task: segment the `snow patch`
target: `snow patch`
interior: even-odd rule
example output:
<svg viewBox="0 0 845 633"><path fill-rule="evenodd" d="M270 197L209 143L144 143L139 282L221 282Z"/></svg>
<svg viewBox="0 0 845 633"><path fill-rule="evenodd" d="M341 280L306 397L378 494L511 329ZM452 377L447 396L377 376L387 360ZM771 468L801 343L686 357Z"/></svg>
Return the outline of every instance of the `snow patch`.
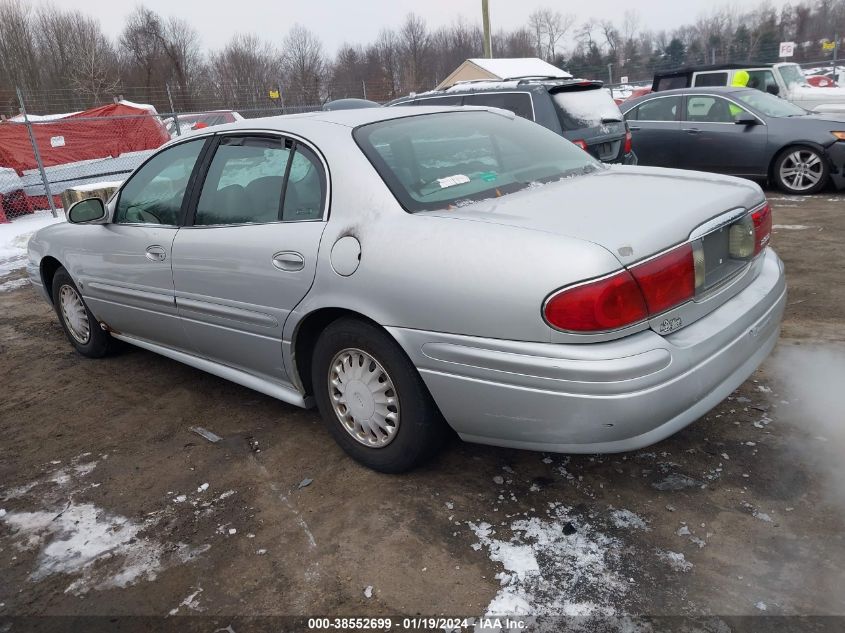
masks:
<svg viewBox="0 0 845 633"><path fill-rule="evenodd" d="M6 275L14 271L26 267L26 251L29 240L36 231L46 226L64 221L64 216L61 212L57 218L53 218L50 211L37 211L37 212L16 218L9 223L0 223L0 276Z"/></svg>
<svg viewBox="0 0 845 633"><path fill-rule="evenodd" d="M660 558L667 562L674 571L687 572L693 568L693 564L685 559L684 554L666 550L657 549L656 552L659 558Z"/></svg>
<svg viewBox="0 0 845 633"><path fill-rule="evenodd" d="M209 547L192 548L182 543L168 546L141 534L158 523L156 518L140 523L88 503L76 504L70 501L63 511L7 512L2 519L13 531L23 549L39 548L35 569L29 577L34 583L52 575L62 574L79 576L66 588L65 593L81 595L93 590L125 587L143 580L153 580L161 570L173 565L187 562Z"/></svg>
<svg viewBox="0 0 845 633"><path fill-rule="evenodd" d="M631 511L626 509L621 509L611 511L611 521L617 528L624 529L636 529L648 532L649 528L646 521L638 515Z"/></svg>

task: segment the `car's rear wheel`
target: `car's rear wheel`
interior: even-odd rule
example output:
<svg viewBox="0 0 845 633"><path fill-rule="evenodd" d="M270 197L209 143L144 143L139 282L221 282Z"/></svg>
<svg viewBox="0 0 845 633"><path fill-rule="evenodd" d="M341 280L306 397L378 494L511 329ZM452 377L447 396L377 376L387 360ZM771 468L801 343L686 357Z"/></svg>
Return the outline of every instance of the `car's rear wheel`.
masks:
<svg viewBox="0 0 845 633"><path fill-rule="evenodd" d="M403 351L389 335L377 326L354 318L342 318L330 324L319 337L313 353L312 382L319 411L331 435L347 453L362 464L380 472L395 473L406 471L425 461L440 447L445 433L445 424L418 373Z"/></svg>
<svg viewBox="0 0 845 633"><path fill-rule="evenodd" d="M52 293L54 306L60 322L68 339L78 352L87 357L98 358L105 356L111 349L114 340L103 330L86 305L78 288L66 270L61 266L54 274L52 285Z"/></svg>
<svg viewBox="0 0 845 633"><path fill-rule="evenodd" d="M829 177L829 168L826 157L818 150L808 146L789 147L778 156L773 169L774 178L779 188L786 193L800 195L810 195L818 192L827 184Z"/></svg>

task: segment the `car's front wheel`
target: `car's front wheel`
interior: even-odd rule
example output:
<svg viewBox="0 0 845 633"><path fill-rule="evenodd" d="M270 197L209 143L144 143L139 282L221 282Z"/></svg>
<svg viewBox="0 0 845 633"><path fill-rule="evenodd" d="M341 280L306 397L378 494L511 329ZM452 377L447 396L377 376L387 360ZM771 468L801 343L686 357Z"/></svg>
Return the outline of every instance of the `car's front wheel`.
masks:
<svg viewBox="0 0 845 633"><path fill-rule="evenodd" d="M361 463L379 472L394 473L406 471L420 464L438 449L445 434L445 423L418 373L403 351L389 335L377 326L354 318L342 318L330 324L320 336L315 346L312 363L312 382L319 411L331 435L348 454Z"/></svg>
<svg viewBox="0 0 845 633"><path fill-rule="evenodd" d="M62 267L55 272L52 284L52 293L54 306L60 322L68 339L78 352L87 357L98 358L105 356L110 350L114 341L107 332L103 331L86 305L78 288L66 270Z"/></svg>
<svg viewBox="0 0 845 633"><path fill-rule="evenodd" d="M826 157L818 150L809 146L789 147L779 155L775 163L773 171L774 178L779 188L786 193L798 195L810 195L818 192L826 185L829 177L829 167Z"/></svg>

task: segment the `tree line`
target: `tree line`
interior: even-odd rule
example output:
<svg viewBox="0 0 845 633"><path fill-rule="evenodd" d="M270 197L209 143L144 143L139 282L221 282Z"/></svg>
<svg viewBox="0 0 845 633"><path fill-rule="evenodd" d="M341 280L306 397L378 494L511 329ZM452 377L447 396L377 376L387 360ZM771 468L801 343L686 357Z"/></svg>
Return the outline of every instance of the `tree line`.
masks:
<svg viewBox="0 0 845 633"><path fill-rule="evenodd" d="M467 58L482 56L483 38L480 24L460 17L443 27L432 28L419 16L410 12L396 28L384 28L372 43L343 43L334 55L328 53L318 34L302 25L293 24L277 47L253 33L235 35L219 50L204 50L199 34L188 20L159 14L141 5L132 10L116 38L106 34L95 16L46 4L33 5L25 0L0 0L0 113L17 114L16 87L24 93L29 111L47 113L80 109L111 101L117 95L156 106L161 111L192 111L214 108L232 108L247 111L268 108L308 108L336 98L361 97L383 102L405 94L431 89ZM692 64L732 61L776 62L779 41L796 41L795 61L820 60L830 56L820 46L837 32L845 38L845 0L808 0L776 9L765 3L747 12L729 7L714 10L672 30L650 30L635 9L627 10L619 21L588 19L546 8L532 12L523 24L494 31L492 40L494 57L539 57L578 76L607 80L628 76L631 81L648 80L656 69Z"/></svg>

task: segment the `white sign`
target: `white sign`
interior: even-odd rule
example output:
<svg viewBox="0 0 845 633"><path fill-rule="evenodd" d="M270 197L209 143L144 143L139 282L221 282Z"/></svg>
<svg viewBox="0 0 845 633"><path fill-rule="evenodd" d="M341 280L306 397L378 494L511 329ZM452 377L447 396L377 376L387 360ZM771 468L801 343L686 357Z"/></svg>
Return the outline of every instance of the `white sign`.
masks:
<svg viewBox="0 0 845 633"><path fill-rule="evenodd" d="M65 146L65 138L62 136L53 136L50 140L51 145L53 148Z"/></svg>
<svg viewBox="0 0 845 633"><path fill-rule="evenodd" d="M779 57L793 57L794 54L795 44L794 42L781 42L779 49Z"/></svg>
<svg viewBox="0 0 845 633"><path fill-rule="evenodd" d="M627 84L629 80L629 77L627 76L624 76L620 77L620 82L623 84Z"/></svg>

